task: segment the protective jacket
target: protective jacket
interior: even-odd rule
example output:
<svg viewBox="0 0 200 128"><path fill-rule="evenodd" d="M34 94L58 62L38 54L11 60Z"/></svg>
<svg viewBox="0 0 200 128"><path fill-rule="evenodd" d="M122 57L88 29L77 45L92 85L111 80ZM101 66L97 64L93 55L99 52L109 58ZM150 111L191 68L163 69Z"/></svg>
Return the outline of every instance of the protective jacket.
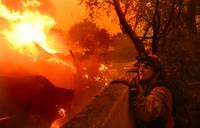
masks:
<svg viewBox="0 0 200 128"><path fill-rule="evenodd" d="M143 85L140 90L138 94L130 97L132 110L134 111L134 113L136 120L136 128L173 128L174 122L173 123L172 110L172 95L170 91L162 81L153 81L149 83L147 84L149 85Z"/></svg>

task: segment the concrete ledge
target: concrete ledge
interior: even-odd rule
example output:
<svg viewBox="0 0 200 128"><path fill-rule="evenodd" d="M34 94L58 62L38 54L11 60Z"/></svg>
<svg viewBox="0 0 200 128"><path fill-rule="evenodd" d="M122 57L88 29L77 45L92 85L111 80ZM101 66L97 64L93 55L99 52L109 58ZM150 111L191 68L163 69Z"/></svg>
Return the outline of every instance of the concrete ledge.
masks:
<svg viewBox="0 0 200 128"><path fill-rule="evenodd" d="M119 83L116 84L112 84L107 87L102 93L94 98L82 111L64 125L63 124L62 128L134 128L133 125L134 121L130 118L130 114L128 106L128 87L125 85ZM81 101L81 96L80 99Z"/></svg>

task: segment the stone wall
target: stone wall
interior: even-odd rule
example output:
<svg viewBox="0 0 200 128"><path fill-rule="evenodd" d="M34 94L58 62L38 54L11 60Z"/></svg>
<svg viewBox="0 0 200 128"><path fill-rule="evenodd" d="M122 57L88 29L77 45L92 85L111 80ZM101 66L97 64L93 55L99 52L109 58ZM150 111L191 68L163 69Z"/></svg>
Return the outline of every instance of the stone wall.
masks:
<svg viewBox="0 0 200 128"><path fill-rule="evenodd" d="M128 106L128 88L126 85L118 84L111 84L103 91L101 95L97 95L85 108L85 109L70 120L66 124L61 127L63 128L134 128L134 123L132 118L130 118L130 114Z"/></svg>
<svg viewBox="0 0 200 128"><path fill-rule="evenodd" d="M103 93L97 96L86 106L84 110L78 114L73 118L66 123L62 128L135 128L134 123L134 119L128 114L130 114L128 106L128 89L126 85L118 84L112 84L105 89ZM192 82L194 83L189 83L182 85L180 85L181 90L175 90L175 93L181 93L176 97L175 104L176 112L175 119L176 127L174 128L199 128L200 126L199 121L200 123L200 93L199 95L200 87L200 82ZM178 95L175 94L174 96Z"/></svg>

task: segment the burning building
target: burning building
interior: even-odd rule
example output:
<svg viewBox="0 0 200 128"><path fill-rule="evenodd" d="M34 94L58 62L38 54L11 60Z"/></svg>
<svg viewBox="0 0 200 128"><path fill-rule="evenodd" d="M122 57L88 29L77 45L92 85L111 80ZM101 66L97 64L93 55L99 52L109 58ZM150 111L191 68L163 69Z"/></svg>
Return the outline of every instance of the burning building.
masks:
<svg viewBox="0 0 200 128"><path fill-rule="evenodd" d="M17 0L13 1L5 0L0 0L0 48L1 52L0 57L0 88L1 94L0 104L1 108L0 115L0 127L25 128L37 128L56 127L66 121L68 116L73 115L79 111L88 100L102 88L102 86L94 87L90 86L99 83L105 82L105 79L101 76L107 69L107 67L99 62L94 62L91 67L91 63L87 61L83 64L79 64L76 59L76 55L70 50L70 44L64 31L56 27L56 23L54 11L54 8L48 0ZM58 117L63 117L63 120L58 125L55 119ZM84 95L89 88L91 92ZM81 96L83 100L79 100Z"/></svg>

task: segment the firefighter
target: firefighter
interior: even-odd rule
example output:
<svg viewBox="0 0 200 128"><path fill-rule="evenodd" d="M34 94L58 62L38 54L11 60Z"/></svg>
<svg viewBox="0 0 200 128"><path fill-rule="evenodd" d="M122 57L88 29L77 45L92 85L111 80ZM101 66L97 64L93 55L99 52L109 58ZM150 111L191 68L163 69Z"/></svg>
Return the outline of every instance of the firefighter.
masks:
<svg viewBox="0 0 200 128"><path fill-rule="evenodd" d="M159 56L157 56L153 54L150 54L140 57L135 65L137 67L138 71L138 78L134 79L139 82L135 82L133 83L138 83L136 87L136 85L133 86L138 90L133 92L134 95L130 95L130 105L132 110L133 110L136 121L136 128L173 128L174 122L173 123L172 110L172 95L170 91L167 86L167 84L164 80L163 69L162 64L158 57Z"/></svg>

